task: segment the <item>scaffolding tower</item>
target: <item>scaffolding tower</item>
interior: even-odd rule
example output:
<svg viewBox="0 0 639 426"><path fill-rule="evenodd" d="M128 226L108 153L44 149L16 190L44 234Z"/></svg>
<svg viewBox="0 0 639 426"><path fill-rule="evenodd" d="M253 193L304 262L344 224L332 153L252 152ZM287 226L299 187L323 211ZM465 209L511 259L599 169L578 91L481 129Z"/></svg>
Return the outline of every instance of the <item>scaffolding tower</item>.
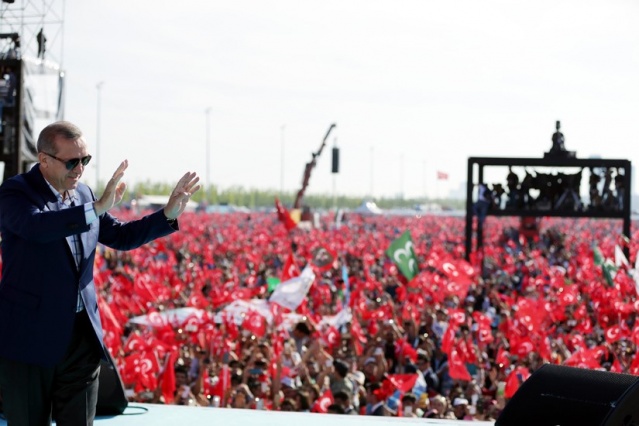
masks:
<svg viewBox="0 0 639 426"><path fill-rule="evenodd" d="M45 121L55 121L63 118L64 104L64 73L62 68L64 15L65 0L1 0L0 5L0 179L5 179L28 170L33 163L37 161L37 133Z"/></svg>

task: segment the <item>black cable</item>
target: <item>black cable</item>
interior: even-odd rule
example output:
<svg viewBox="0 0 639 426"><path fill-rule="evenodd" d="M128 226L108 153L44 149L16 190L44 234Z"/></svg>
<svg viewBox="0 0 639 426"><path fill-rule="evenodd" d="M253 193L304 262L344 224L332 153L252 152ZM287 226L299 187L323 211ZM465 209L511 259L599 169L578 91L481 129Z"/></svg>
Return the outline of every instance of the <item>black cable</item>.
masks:
<svg viewBox="0 0 639 426"><path fill-rule="evenodd" d="M126 416L129 415L129 416L134 415L140 415L144 414L149 411L148 408L140 406L138 406L128 405L125 411L122 415ZM130 409L136 410L140 410L139 412L127 413L126 411Z"/></svg>

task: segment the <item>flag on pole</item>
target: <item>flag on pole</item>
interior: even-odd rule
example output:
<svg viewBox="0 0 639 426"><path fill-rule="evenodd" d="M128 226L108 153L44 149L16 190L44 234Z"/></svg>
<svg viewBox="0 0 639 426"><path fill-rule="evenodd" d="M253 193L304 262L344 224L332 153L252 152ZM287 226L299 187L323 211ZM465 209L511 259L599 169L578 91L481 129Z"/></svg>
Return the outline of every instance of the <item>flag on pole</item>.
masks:
<svg viewBox="0 0 639 426"><path fill-rule="evenodd" d="M161 391L164 398L164 404L171 404L173 403L176 384L175 373L174 367L178 356L178 351L174 348L167 354L163 370L160 375L161 377Z"/></svg>
<svg viewBox="0 0 639 426"><path fill-rule="evenodd" d="M277 197L275 199L275 205L277 213L278 219L282 222L285 227L287 231L289 231L297 227L297 224L291 216L290 212L285 208Z"/></svg>
<svg viewBox="0 0 639 426"><path fill-rule="evenodd" d="M409 281L418 274L418 262L413 247L411 236L409 231L405 231L400 237L394 240L386 251L386 253L393 261L397 266L400 271Z"/></svg>
<svg viewBox="0 0 639 426"><path fill-rule="evenodd" d="M626 257L622 249L619 245L615 245L615 266L618 268L624 266L627 268L631 267L630 266L629 262Z"/></svg>
<svg viewBox="0 0 639 426"><path fill-rule="evenodd" d="M291 252L288 257L282 269L281 278L280 276L282 282L285 282L295 277L300 275L299 270L295 262L294 254Z"/></svg>
<svg viewBox="0 0 639 426"><path fill-rule="evenodd" d="M318 413L327 413L330 405L334 403L332 392L328 388L314 403L311 408L311 412Z"/></svg>
<svg viewBox="0 0 639 426"><path fill-rule="evenodd" d="M267 283L267 291L271 292L272 291L281 283L281 279L276 277L267 277L266 281Z"/></svg>
<svg viewBox="0 0 639 426"><path fill-rule="evenodd" d="M593 251L594 261L595 265L601 267L602 272L606 281L609 286L614 286L613 280L617 270L613 263L610 259L604 258L603 254L598 246L593 244Z"/></svg>
<svg viewBox="0 0 639 426"><path fill-rule="evenodd" d="M281 306L289 309L293 311L302 303L315 279L315 275L310 265L307 265L301 273L300 275L278 285L273 292L269 299L270 302L275 303Z"/></svg>
<svg viewBox="0 0 639 426"><path fill-rule="evenodd" d="M448 173L440 171L437 171L437 179L440 180L448 180L449 175L448 174Z"/></svg>

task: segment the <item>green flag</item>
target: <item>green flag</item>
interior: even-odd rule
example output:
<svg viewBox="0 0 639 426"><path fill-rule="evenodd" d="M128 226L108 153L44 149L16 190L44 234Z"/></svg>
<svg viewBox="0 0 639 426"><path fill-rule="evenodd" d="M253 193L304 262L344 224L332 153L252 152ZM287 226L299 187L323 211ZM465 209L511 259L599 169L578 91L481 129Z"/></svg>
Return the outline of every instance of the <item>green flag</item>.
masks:
<svg viewBox="0 0 639 426"><path fill-rule="evenodd" d="M415 277L418 273L418 265L411 238L409 231L405 231L400 237L394 240L386 251L386 253L394 262L402 274L409 280Z"/></svg>
<svg viewBox="0 0 639 426"><path fill-rule="evenodd" d="M614 286L613 280L616 273L617 269L614 264L611 260L604 257L599 247L593 244L593 250L594 262L597 266L601 267L602 273L607 282L610 287Z"/></svg>
<svg viewBox="0 0 639 426"><path fill-rule="evenodd" d="M270 292L274 290L281 281L279 278L273 277L267 277L267 290Z"/></svg>

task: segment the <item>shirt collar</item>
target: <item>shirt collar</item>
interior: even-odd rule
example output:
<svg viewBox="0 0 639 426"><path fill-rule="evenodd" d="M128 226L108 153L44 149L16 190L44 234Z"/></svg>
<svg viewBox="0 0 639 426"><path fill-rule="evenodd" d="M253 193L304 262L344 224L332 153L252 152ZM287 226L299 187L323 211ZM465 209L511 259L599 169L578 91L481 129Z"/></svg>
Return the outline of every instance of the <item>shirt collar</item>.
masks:
<svg viewBox="0 0 639 426"><path fill-rule="evenodd" d="M67 197L65 200L62 194L55 189L49 182L45 180L47 184L54 194L58 200L58 202L63 203L69 205L73 203L79 204L78 203L78 201L75 190L70 190L66 191Z"/></svg>

